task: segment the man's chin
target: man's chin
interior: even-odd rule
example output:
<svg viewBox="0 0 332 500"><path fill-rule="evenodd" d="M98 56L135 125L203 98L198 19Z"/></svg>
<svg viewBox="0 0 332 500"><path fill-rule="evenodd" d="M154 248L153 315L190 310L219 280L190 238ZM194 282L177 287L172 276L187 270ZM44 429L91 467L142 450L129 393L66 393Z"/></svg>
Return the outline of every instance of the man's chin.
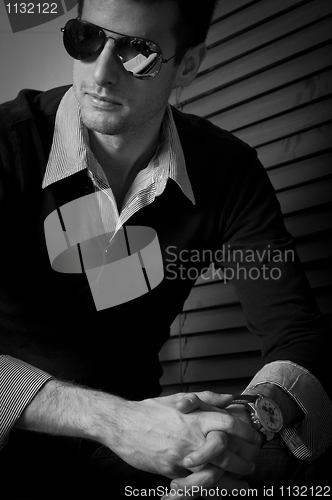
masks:
<svg viewBox="0 0 332 500"><path fill-rule="evenodd" d="M120 134L124 132L124 127L118 122L107 120L99 118L94 118L90 116L86 116L82 115L82 120L84 124L88 129L101 134L108 135L116 135Z"/></svg>
<svg viewBox="0 0 332 500"><path fill-rule="evenodd" d="M117 129L116 127L111 126L102 124L88 123L84 123L88 130L90 130L99 133L103 135L117 135L120 133Z"/></svg>

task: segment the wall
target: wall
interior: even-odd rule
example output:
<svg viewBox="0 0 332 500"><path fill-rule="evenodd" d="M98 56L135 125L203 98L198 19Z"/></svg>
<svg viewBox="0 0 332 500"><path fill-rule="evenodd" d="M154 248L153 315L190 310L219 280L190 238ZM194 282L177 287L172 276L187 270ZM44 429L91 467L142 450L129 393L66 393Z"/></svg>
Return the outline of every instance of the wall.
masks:
<svg viewBox="0 0 332 500"><path fill-rule="evenodd" d="M0 2L0 102L4 102L15 97L22 88L32 88L43 90L71 83L72 79L72 60L65 51L62 44L62 34L60 30L67 20L77 16L75 8L63 15L45 24L19 32L13 33L8 19L4 2Z"/></svg>

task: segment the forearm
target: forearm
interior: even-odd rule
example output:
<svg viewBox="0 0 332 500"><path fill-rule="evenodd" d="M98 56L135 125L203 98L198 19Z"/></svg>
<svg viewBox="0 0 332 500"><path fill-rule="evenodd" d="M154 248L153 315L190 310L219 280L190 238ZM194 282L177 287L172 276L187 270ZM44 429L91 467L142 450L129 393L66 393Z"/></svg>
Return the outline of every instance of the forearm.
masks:
<svg viewBox="0 0 332 500"><path fill-rule="evenodd" d="M157 400L147 400L140 402L128 401L113 395L61 381L52 379L38 392L17 421L16 426L22 429L55 435L84 438L97 441L111 449L124 460L135 467L155 473L158 468L167 475L173 470L184 472L180 465L185 452L181 449L192 450L192 446L198 447L203 442L204 436L194 430L190 431L189 435L180 413L172 407L158 403ZM165 426L166 422L171 426L165 437ZM160 453L160 445L163 441L162 452Z"/></svg>
<svg viewBox="0 0 332 500"><path fill-rule="evenodd" d="M98 391L81 387L65 382L52 379L44 385L25 409L16 423L15 427L28 430L55 435L78 437L96 440L103 443L106 426L107 428L108 445L116 445L116 437L121 433L118 427L118 420L115 415L126 402L115 396Z"/></svg>

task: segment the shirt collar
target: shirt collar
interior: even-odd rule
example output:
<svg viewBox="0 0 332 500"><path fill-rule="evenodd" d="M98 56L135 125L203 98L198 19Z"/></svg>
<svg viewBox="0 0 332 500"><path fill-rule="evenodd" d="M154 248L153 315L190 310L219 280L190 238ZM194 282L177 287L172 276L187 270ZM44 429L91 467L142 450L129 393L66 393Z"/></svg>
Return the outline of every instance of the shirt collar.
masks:
<svg viewBox="0 0 332 500"><path fill-rule="evenodd" d="M88 169L92 153L89 147L89 139L88 132L82 121L79 106L72 86L63 97L57 111L52 145L42 185L43 188L83 170ZM174 180L191 202L195 205L195 200L191 185L186 168L185 160L181 144L170 106L168 104L163 122L163 141L158 149L157 156L158 163L164 174L158 177L165 179L170 178Z"/></svg>

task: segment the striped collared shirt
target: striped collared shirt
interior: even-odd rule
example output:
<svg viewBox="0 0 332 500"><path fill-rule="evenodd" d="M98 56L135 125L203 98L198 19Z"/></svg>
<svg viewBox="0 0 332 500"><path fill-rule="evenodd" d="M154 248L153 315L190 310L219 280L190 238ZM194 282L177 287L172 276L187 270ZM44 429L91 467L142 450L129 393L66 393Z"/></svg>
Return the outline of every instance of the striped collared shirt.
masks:
<svg viewBox="0 0 332 500"><path fill-rule="evenodd" d="M140 209L154 201L155 197L162 194L169 178L175 181L191 202L195 205L195 199L186 169L185 159L170 107L168 105L162 125L160 142L156 153L145 168L139 172L125 197L122 208L119 213L113 193L103 170L90 149L88 132L81 119L80 109L72 86L64 96L57 111L53 141L42 186L44 188L85 169L94 184L96 196L105 233L114 235L129 218Z"/></svg>

